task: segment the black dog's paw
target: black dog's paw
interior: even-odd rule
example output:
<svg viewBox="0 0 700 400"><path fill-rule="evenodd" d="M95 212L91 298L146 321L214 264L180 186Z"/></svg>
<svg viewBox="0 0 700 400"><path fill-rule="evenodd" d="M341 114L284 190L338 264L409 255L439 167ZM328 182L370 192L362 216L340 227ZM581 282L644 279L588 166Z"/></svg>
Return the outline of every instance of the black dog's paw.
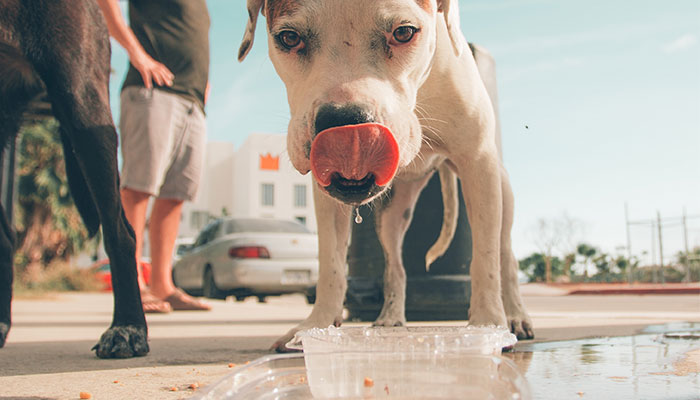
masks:
<svg viewBox="0 0 700 400"><path fill-rule="evenodd" d="M8 333L10 328L9 324L2 322L0 322L0 348L4 347Z"/></svg>
<svg viewBox="0 0 700 400"><path fill-rule="evenodd" d="M146 328L137 326L113 326L103 333L98 343L91 349L96 351L96 355L100 358L127 358L146 355L149 351Z"/></svg>

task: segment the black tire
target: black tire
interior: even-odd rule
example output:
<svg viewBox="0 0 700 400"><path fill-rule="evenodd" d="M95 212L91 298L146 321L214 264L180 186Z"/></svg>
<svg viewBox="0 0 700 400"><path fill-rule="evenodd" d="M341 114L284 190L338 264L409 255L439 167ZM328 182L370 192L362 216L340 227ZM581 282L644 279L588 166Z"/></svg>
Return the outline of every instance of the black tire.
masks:
<svg viewBox="0 0 700 400"><path fill-rule="evenodd" d="M206 267L204 272L203 279L203 296L207 298L214 299L218 299L225 300L227 296L216 285L213 272L211 267Z"/></svg>
<svg viewBox="0 0 700 400"><path fill-rule="evenodd" d="M174 286L179 288L179 286L176 279L175 274L175 270L173 267L171 270L171 276L172 282Z"/></svg>
<svg viewBox="0 0 700 400"><path fill-rule="evenodd" d="M313 286L305 291L305 296L308 304L313 305L316 301L316 286Z"/></svg>

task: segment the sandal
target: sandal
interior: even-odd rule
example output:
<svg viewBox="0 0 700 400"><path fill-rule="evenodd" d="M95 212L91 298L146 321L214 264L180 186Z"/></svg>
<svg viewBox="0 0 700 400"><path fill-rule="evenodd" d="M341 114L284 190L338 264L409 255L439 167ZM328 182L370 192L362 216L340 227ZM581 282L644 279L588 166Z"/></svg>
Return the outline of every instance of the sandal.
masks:
<svg viewBox="0 0 700 400"><path fill-rule="evenodd" d="M170 313L172 310L171 304L168 302L160 299L151 293L150 290L141 290L141 299L144 313L159 313L161 314Z"/></svg>
<svg viewBox="0 0 700 400"><path fill-rule="evenodd" d="M190 296L185 293L180 289L175 289L175 292L163 300L171 306L173 310L186 311L207 311L211 310L212 306L207 303L194 298Z"/></svg>

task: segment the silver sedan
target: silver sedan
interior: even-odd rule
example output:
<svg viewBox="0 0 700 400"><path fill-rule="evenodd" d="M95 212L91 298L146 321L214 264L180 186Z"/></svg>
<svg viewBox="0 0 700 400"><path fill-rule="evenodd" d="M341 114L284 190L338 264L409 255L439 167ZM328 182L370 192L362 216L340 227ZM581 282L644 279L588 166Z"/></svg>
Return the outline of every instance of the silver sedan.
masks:
<svg viewBox="0 0 700 400"><path fill-rule="evenodd" d="M174 264L172 272L175 284L189 293L216 299L224 299L229 296L235 296L238 301L248 296L255 296L264 301L265 296L299 292L304 293L311 302L315 296L315 285L318 278L318 248L317 235L311 232L303 225L295 221L270 219L259 219L226 217L211 222L199 234L194 243Z"/></svg>

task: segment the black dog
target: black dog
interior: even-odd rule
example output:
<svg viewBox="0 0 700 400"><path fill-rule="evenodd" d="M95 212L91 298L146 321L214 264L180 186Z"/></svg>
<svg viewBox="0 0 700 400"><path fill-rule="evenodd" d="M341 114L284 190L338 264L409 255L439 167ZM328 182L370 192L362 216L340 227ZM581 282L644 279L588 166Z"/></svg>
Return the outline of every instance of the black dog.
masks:
<svg viewBox="0 0 700 400"><path fill-rule="evenodd" d="M110 42L102 14L94 0L0 0L0 145L3 149L15 138L20 127L23 113L31 101L45 90L55 116L59 122L69 186L76 205L90 234L95 234L102 224L105 248L110 260L114 298L113 322L93 349L100 358L122 358L145 355L148 351L147 328L137 281L134 233L124 214L120 200L117 163L117 136L109 104ZM0 209L0 332L0 348L4 345L10 326L13 271L14 233L6 218L4 210Z"/></svg>

